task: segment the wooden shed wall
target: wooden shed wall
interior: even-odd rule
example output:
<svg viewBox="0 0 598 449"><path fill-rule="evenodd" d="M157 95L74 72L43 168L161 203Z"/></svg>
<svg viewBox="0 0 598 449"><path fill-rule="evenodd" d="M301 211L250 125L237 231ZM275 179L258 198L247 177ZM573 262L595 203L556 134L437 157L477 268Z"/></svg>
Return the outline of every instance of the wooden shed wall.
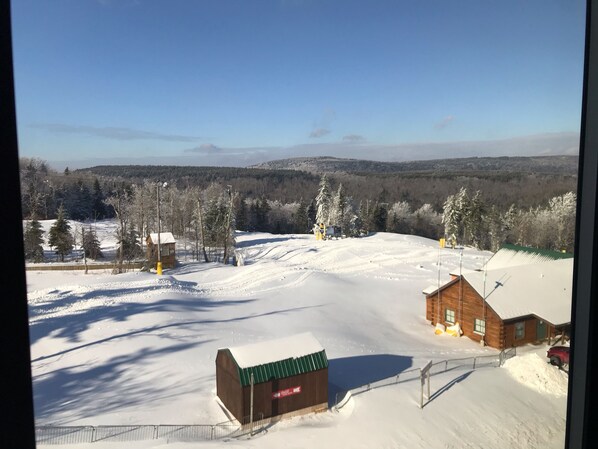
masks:
<svg viewBox="0 0 598 449"><path fill-rule="evenodd" d="M161 244L161 251L162 251L160 256L162 263L163 268L174 268L176 264L176 247L175 243L169 243L167 244ZM148 260L155 264L157 260L157 244L154 244L151 239L147 238L147 256Z"/></svg>
<svg viewBox="0 0 598 449"><path fill-rule="evenodd" d="M328 404L328 368L255 385L254 388L254 419L258 419L262 417L267 418L288 413L322 404ZM278 391L299 386L301 386L301 393L277 399L272 399L272 393ZM250 385L243 388L243 417L248 417L250 413Z"/></svg>
<svg viewBox="0 0 598 449"><path fill-rule="evenodd" d="M440 295L437 293L426 297L426 319L434 324L438 322L447 326L454 324L445 322L445 309L452 309L455 313L455 322L459 322L464 335L475 341L480 341L482 336L474 331L475 327L475 319L484 319L484 304L481 297L466 280L462 279L456 281L440 291ZM486 326L485 331L485 343L489 346L499 349L504 349L504 331L503 322L490 306L485 304L485 313ZM439 317L435 316L440 312ZM460 306L460 296L462 301Z"/></svg>
<svg viewBox="0 0 598 449"><path fill-rule="evenodd" d="M243 402L242 389L236 364L227 350L219 350L216 359L216 373L217 395L230 412L240 421L243 417Z"/></svg>

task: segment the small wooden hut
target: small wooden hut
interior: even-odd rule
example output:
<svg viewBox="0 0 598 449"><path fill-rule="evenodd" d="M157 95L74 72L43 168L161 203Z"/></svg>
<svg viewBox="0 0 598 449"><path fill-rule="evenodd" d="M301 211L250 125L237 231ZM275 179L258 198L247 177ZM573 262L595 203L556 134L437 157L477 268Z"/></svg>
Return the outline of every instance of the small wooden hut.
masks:
<svg viewBox="0 0 598 449"><path fill-rule="evenodd" d="M174 268L176 264L176 241L172 233L168 232L162 232L160 235L160 257L163 268ZM147 258L151 265L155 265L158 259L158 233L150 233L146 239L147 247Z"/></svg>
<svg viewBox="0 0 598 449"><path fill-rule="evenodd" d="M253 388L253 421L264 418L280 418L313 412L325 411L328 407L328 362L325 351L311 333L304 333L280 339L218 350L216 364L217 396L232 415L243 424L250 422L251 397Z"/></svg>

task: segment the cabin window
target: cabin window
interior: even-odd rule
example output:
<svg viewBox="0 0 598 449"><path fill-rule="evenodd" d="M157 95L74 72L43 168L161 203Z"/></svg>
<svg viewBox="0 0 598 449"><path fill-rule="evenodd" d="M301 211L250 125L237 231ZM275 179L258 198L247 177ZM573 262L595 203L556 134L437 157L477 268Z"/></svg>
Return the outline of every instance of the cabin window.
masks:
<svg viewBox="0 0 598 449"><path fill-rule="evenodd" d="M519 340L524 338L525 334L525 323L523 322L517 322L519 323L515 323L515 340Z"/></svg>
<svg viewBox="0 0 598 449"><path fill-rule="evenodd" d="M449 309L445 309L445 322L453 324L455 323L455 314L454 310Z"/></svg>
<svg viewBox="0 0 598 449"><path fill-rule="evenodd" d="M474 322L474 332L478 334L485 335L485 320L476 318Z"/></svg>

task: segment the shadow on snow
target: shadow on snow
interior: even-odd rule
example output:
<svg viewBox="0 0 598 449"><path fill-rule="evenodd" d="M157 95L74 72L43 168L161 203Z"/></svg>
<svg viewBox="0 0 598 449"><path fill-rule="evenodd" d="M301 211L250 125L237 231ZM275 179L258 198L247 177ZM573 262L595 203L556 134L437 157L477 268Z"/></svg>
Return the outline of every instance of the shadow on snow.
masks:
<svg viewBox="0 0 598 449"><path fill-rule="evenodd" d="M412 357L384 354L372 355L358 356L334 359L329 360L329 404L334 405L336 394L373 383L396 375L412 367Z"/></svg>
<svg viewBox="0 0 598 449"><path fill-rule="evenodd" d="M162 348L143 348L130 354L115 356L100 364L88 365L74 365L33 377L35 413L36 420L44 421L59 413L66 413L58 424L62 424L137 405L147 408L157 401L170 397L174 397L188 392L189 385L175 385L158 387L151 382L142 368L156 358L182 351L188 350L211 341L205 340L173 345Z"/></svg>

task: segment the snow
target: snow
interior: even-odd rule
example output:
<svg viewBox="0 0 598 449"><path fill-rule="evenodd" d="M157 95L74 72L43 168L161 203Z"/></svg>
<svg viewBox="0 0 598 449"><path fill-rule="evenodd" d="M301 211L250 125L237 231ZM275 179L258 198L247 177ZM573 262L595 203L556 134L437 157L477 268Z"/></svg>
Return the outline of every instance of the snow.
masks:
<svg viewBox="0 0 598 449"><path fill-rule="evenodd" d="M381 380L432 361L498 354L496 350L478 344L466 338L446 338L434 334L434 328L425 318L425 298L420 292L438 279L438 242L418 237L381 233L366 238L318 241L311 235L273 235L262 233L237 233L237 246L245 256L245 266L238 267L192 262L180 250L181 264L160 276L136 271L118 275L103 273L28 271L31 349L36 421L40 425L214 424L228 419L216 401L215 360L219 348L236 347L309 332L316 336L329 359L329 398L331 403L337 393ZM419 409L420 382L409 381L351 396L343 409L281 421L249 440L184 443L157 441L126 442L127 448L301 448L305 447L356 448L366 447L447 448L479 447L563 448L567 397L562 395L563 380L546 375L560 371L546 362L546 345L526 347L510 364L521 358L521 364L502 368L460 369L432 376L430 401ZM459 266L459 251L441 249L441 280ZM491 253L464 249L463 268L479 269ZM111 243L114 229L106 222L97 226ZM539 368L548 370L543 375L545 390L534 387ZM93 443L92 449L123 447L124 443ZM525 354L537 354L541 361L528 359Z"/></svg>
<svg viewBox="0 0 598 449"><path fill-rule="evenodd" d="M160 232L160 245L165 244L176 243L176 240L171 232ZM158 240L158 233L150 233L150 235L151 241L157 244Z"/></svg>
<svg viewBox="0 0 598 449"><path fill-rule="evenodd" d="M487 271L485 281L483 272L473 272L462 275L482 297L486 294L486 302L503 320L531 315L535 315L544 319L555 325L565 324L571 322L571 307L573 272L573 259L570 258L514 267L509 267Z"/></svg>
<svg viewBox="0 0 598 449"><path fill-rule="evenodd" d="M542 393L563 397L567 395L568 387L568 376L565 372L554 367L546 362L546 358L537 353L530 353L506 361L503 367L518 381L527 386Z"/></svg>
<svg viewBox="0 0 598 449"><path fill-rule="evenodd" d="M531 265L543 262L547 262L555 259L555 258L541 251L537 252L533 252L531 249L525 250L519 250L512 248L505 247L500 249L493 257L489 259L486 265L486 270L492 270L525 265Z"/></svg>
<svg viewBox="0 0 598 449"><path fill-rule="evenodd" d="M298 358L323 351L323 347L310 332L294 335L283 338L240 346L228 348L238 365L242 369L293 358Z"/></svg>

